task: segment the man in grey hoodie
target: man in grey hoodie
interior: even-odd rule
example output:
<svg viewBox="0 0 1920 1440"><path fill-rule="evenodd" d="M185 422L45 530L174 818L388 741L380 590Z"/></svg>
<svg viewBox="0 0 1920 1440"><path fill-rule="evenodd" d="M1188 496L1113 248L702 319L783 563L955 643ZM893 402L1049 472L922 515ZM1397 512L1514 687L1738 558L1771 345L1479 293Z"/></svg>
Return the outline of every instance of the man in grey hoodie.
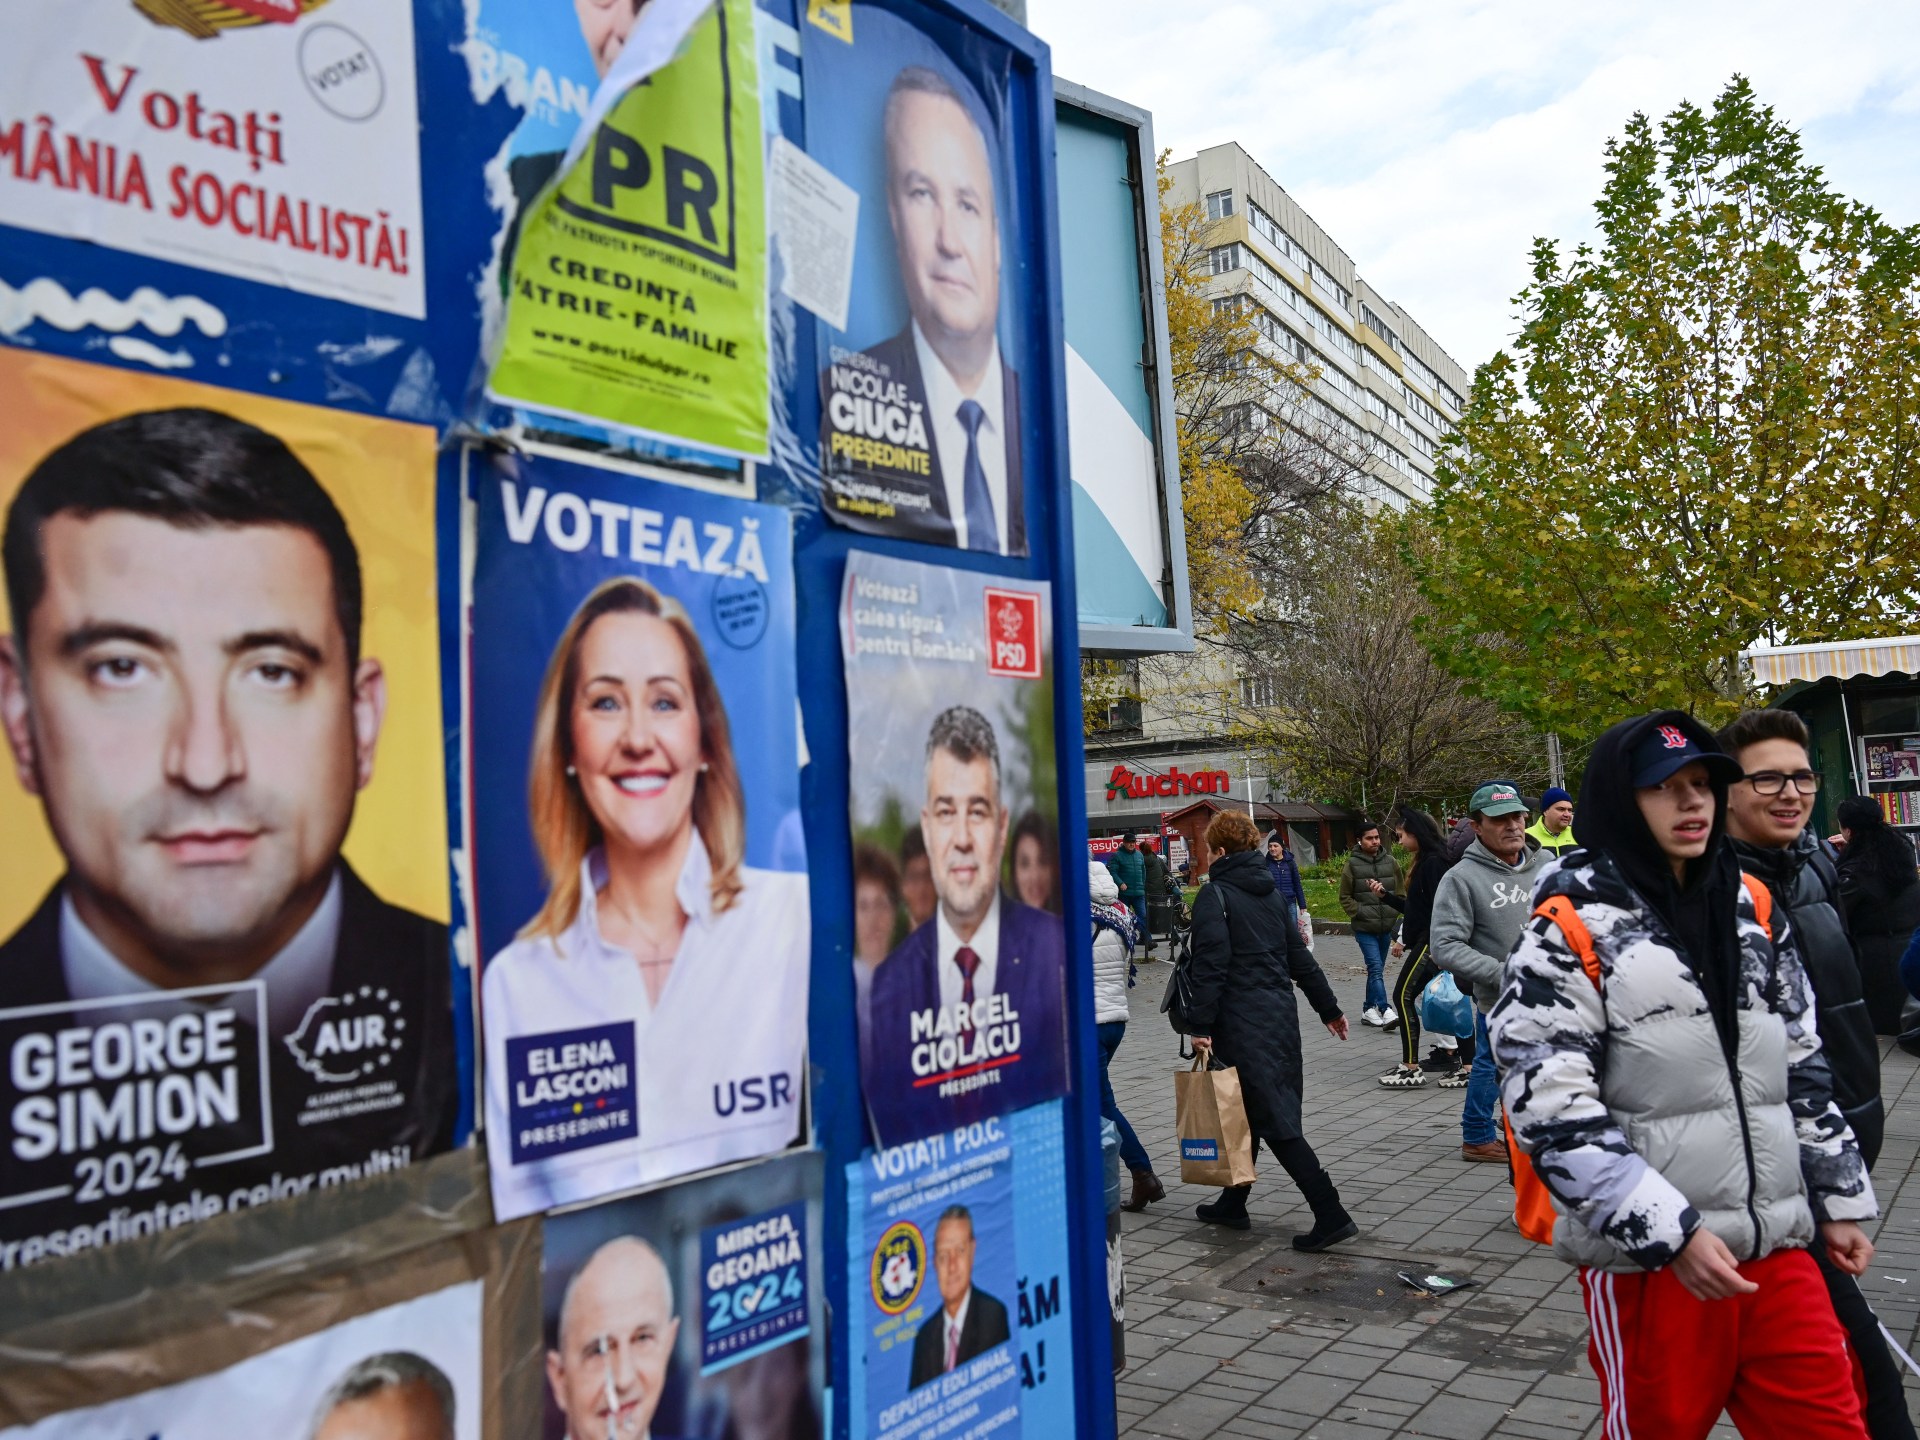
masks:
<svg viewBox="0 0 1920 1440"><path fill-rule="evenodd" d="M1433 905L1429 946L1434 961L1471 994L1475 1007L1475 1051L1462 1111L1462 1160L1505 1164L1508 1156L1494 1125L1494 1108L1498 1095L1498 1076L1488 1040L1486 1018L1501 993L1505 963L1530 914L1533 882L1551 860L1544 851L1530 849L1526 842L1527 807L1517 788L1498 781L1479 786L1469 804L1474 838L1459 861L1441 880Z"/></svg>

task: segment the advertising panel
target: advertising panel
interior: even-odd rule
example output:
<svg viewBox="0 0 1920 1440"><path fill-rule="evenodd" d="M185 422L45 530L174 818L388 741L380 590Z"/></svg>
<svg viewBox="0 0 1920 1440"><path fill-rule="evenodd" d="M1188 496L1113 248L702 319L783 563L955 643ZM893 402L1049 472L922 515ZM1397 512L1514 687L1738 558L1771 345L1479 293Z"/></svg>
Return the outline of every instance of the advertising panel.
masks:
<svg viewBox="0 0 1920 1440"><path fill-rule="evenodd" d="M424 253L412 7L373 0L141 0L68 0L14 11L0 59L0 221L418 319L425 315Z"/></svg>
<svg viewBox="0 0 1920 1440"><path fill-rule="evenodd" d="M822 1432L826 1310L821 1267L821 1157L803 1152L551 1218L546 1222L543 1284L547 1379L543 1440L634 1440L669 1436L705 1440L754 1435L762 1440L816 1440Z"/></svg>
<svg viewBox="0 0 1920 1440"><path fill-rule="evenodd" d="M613 103L564 174L565 151L516 158L508 167L519 212L504 270L509 275L505 335L487 387L496 400L581 421L596 421L745 458L767 457L768 367L763 145L752 0L723 0L693 27L680 54Z"/></svg>
<svg viewBox="0 0 1920 1440"><path fill-rule="evenodd" d="M852 1434L858 1440L904 1440L917 1436L944 1436L959 1440L1073 1435L1072 1327L1066 1271L1066 1210L1060 1105L1056 1102L979 1122L893 1149L875 1150L847 1168L849 1311L853 1317Z"/></svg>
<svg viewBox="0 0 1920 1440"><path fill-rule="evenodd" d="M819 326L822 505L830 518L857 531L1007 555L1028 554L1021 378L1032 337L1018 299L1020 238L1032 221L1020 211L1009 138L1007 51L955 26L934 34L891 5L839 5L802 28L809 156L853 193L853 284L844 324Z"/></svg>
<svg viewBox="0 0 1920 1440"><path fill-rule="evenodd" d="M878 1143L892 1145L1056 1096L1065 1091L1064 926L1060 913L1048 586L851 551L847 557L841 618L849 718L857 931L855 962L863 1096Z"/></svg>
<svg viewBox="0 0 1920 1440"><path fill-rule="evenodd" d="M450 1145L457 1104L450 1007L445 800L441 767L432 430L17 350L0 350L0 505L5 507L6 640L0 642L0 704L16 782L0 788L7 863L0 867L0 1138L0 1269L92 1248L402 1166Z"/></svg>
<svg viewBox="0 0 1920 1440"><path fill-rule="evenodd" d="M234 1433L240 1426L256 1434L350 1440L373 1436L432 1436L442 1440L478 1440L482 1433L481 1353L483 1281L475 1280L368 1313L262 1353L205 1376L1 1431L0 1440L107 1440L130 1435L179 1440Z"/></svg>
<svg viewBox="0 0 1920 1440"><path fill-rule="evenodd" d="M485 1124L497 1214L508 1218L783 1149L799 1136L810 961L808 893L801 826L790 523L786 511L564 462L475 457L469 471L477 545L470 622L470 789L486 1067Z"/></svg>

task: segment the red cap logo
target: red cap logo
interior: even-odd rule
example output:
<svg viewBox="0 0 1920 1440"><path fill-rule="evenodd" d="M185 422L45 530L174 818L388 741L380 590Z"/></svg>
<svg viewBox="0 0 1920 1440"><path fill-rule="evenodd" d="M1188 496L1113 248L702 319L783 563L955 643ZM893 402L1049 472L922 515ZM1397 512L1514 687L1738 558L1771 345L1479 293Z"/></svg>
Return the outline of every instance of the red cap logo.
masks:
<svg viewBox="0 0 1920 1440"><path fill-rule="evenodd" d="M1665 750L1684 750L1689 744L1687 737L1676 727L1669 725L1659 727L1657 732L1662 740Z"/></svg>
<svg viewBox="0 0 1920 1440"><path fill-rule="evenodd" d="M986 620L989 674L1014 678L1037 679L1041 674L1039 597L1037 593L988 587L985 591Z"/></svg>

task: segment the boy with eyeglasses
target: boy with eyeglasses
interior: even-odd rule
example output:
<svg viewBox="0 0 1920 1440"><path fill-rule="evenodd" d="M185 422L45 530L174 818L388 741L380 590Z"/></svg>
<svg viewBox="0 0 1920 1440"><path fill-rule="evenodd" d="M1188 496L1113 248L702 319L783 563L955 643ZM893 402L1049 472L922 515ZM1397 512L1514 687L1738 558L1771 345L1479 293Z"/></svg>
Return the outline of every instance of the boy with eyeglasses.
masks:
<svg viewBox="0 0 1920 1440"><path fill-rule="evenodd" d="M1785 709L1746 711L1718 734L1719 745L1741 766L1742 778L1729 788L1728 833L1741 868L1766 884L1780 913L1788 918L1815 993L1816 1028L1833 1077L1834 1099L1852 1129L1870 1171L1881 1148L1884 1126L1879 1077L1879 1051L1864 997L1863 981L1845 923L1834 853L1808 826L1821 778L1810 764L1808 728L1798 715ZM1915 1432L1906 1410L1899 1372L1880 1335L1878 1322L1852 1278L1827 1265L1816 1250L1828 1288L1864 1375L1866 1420L1872 1440L1911 1440Z"/></svg>

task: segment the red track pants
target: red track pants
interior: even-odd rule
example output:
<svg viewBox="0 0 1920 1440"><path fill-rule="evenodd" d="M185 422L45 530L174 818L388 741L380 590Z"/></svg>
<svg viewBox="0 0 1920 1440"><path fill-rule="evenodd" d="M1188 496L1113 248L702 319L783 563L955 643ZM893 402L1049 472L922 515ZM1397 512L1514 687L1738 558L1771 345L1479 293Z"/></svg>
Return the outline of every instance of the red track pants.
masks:
<svg viewBox="0 0 1920 1440"><path fill-rule="evenodd" d="M1760 1287L1756 1293L1717 1301L1697 1301L1666 1268L1651 1273L1617 1274L1583 1268L1580 1277L1591 1328L1588 1356L1601 1382L1603 1410L1602 1440L1704 1440L1724 1409L1747 1440L1867 1440L1846 1340L1815 1262L1805 1251L1792 1248L1739 1266L1742 1276Z"/></svg>

